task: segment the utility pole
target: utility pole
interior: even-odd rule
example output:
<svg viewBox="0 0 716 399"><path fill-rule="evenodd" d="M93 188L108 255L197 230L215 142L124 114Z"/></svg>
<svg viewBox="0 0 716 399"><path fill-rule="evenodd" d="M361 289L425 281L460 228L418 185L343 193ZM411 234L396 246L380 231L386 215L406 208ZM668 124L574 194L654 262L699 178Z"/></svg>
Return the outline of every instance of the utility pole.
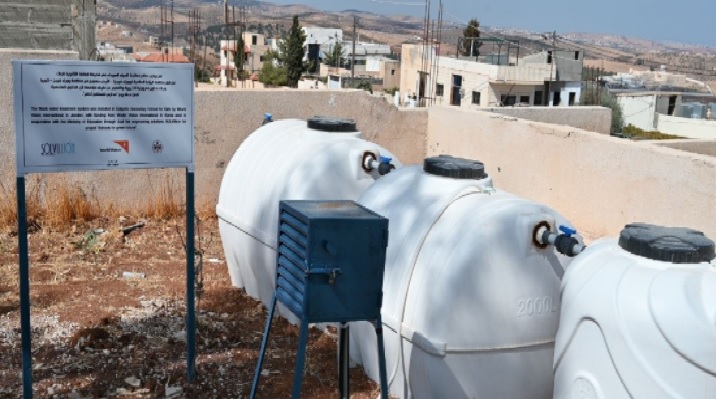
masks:
<svg viewBox="0 0 716 399"><path fill-rule="evenodd" d="M354 16L353 31L352 53L351 70L351 87L355 86L354 85L355 63L356 41L356 32L357 18L358 17Z"/></svg>
<svg viewBox="0 0 716 399"><path fill-rule="evenodd" d="M172 53L172 57L170 60L171 62L175 61L173 60L174 50L174 21L173 16L174 4L174 0L172 0L171 3L171 33Z"/></svg>
<svg viewBox="0 0 716 399"><path fill-rule="evenodd" d="M550 79L548 84L547 99L547 106L549 106L550 100L552 97L552 92L551 94L552 87L553 73L554 65L556 61L555 43L556 37L556 31L552 31L552 49L551 53L550 74Z"/></svg>
<svg viewBox="0 0 716 399"><path fill-rule="evenodd" d="M222 49L220 45L220 52L225 51L226 57L225 55L226 60L224 68L224 73L225 83L226 87L229 87L230 83L228 75L229 62L228 61L228 30L227 26L228 22L228 5L227 0L224 0L224 15L225 19L224 34L226 50Z"/></svg>

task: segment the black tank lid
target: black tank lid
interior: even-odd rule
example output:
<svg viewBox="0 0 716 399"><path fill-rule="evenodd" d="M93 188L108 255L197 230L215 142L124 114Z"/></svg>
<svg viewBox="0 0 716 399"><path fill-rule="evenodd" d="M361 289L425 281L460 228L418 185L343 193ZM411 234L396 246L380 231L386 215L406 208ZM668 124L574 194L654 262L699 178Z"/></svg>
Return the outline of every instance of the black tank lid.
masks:
<svg viewBox="0 0 716 399"><path fill-rule="evenodd" d="M714 242L705 236L702 232L687 228L677 227L665 227L639 223L627 225L621 232L619 240L620 247L629 252L653 260L677 263L693 264L712 261L715 255L715 247Z"/></svg>
<svg viewBox="0 0 716 399"><path fill-rule="evenodd" d="M484 172L484 164L478 161L461 158L457 158L450 155L443 154L436 157L426 158L424 161L424 171L429 174L445 177L460 179L483 179L489 176Z"/></svg>
<svg viewBox="0 0 716 399"><path fill-rule="evenodd" d="M316 116L307 120L307 127L313 129L325 132L358 132L354 119Z"/></svg>

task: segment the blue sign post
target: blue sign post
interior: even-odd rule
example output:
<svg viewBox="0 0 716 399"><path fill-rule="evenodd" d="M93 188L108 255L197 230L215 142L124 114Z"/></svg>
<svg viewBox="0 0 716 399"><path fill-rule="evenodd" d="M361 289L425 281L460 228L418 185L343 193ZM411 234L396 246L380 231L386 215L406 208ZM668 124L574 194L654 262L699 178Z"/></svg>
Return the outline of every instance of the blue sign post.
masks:
<svg viewBox="0 0 716 399"><path fill-rule="evenodd" d="M195 376L195 292L194 109L194 64L112 63L65 61L13 61L13 82L16 140L18 238L23 398L32 398L32 360L28 233L25 174L99 170L167 168L184 168L186 172L186 287L187 381L192 382Z"/></svg>

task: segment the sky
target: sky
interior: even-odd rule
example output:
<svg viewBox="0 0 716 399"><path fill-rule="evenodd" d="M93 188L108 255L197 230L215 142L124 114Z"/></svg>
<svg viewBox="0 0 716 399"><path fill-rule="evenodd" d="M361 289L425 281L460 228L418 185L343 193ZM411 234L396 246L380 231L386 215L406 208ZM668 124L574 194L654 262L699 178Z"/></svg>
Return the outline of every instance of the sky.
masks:
<svg viewBox="0 0 716 399"><path fill-rule="evenodd" d="M597 2L580 0L495 0L491 1L473 0L443 0L445 12L444 22L466 23L470 18L476 18L485 26L520 28L535 31L550 31L555 30L559 33L579 32L613 34L636 37L658 41L669 41L716 46L716 0L693 0L683 3L671 0L601 0ZM267 0L276 4L303 4L327 11L354 9L385 15L403 14L424 17L425 2L417 0ZM430 14L436 17L438 0L431 0L433 10Z"/></svg>

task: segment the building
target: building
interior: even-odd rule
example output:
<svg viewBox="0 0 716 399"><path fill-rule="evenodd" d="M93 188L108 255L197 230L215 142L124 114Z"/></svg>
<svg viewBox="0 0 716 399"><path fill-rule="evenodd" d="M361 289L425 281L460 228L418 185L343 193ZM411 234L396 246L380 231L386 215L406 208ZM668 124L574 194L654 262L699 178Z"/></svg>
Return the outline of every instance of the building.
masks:
<svg viewBox="0 0 716 399"><path fill-rule="evenodd" d="M713 107L714 96L709 86L702 82L680 75L670 73L662 69L661 71L631 71L601 78L603 86L616 97L622 109L624 125L632 125L646 131L656 131L688 138L716 139L716 122L707 120L707 110Z"/></svg>
<svg viewBox="0 0 716 399"><path fill-rule="evenodd" d="M550 65L550 78L546 85L546 89L545 93L549 93L549 97L539 104L546 104L550 106L571 106L578 105L581 97L583 63L584 59L584 53L580 51L570 51L558 50L556 51L545 51L527 56L522 59L523 65L534 65L539 64L546 65Z"/></svg>
<svg viewBox="0 0 716 399"><path fill-rule="evenodd" d="M341 29L337 28L332 28L314 27L301 27L306 37L304 44L304 48L309 52L309 46L317 46L318 51L324 53L333 51L335 45L343 42L343 33Z"/></svg>
<svg viewBox="0 0 716 399"><path fill-rule="evenodd" d="M133 54L133 50L132 46L116 46L105 42L101 42L97 45L98 59L111 62L137 62L137 57Z"/></svg>
<svg viewBox="0 0 716 399"><path fill-rule="evenodd" d="M536 106L545 105L562 107L577 105L581 90L581 69L563 67L560 81L556 80L555 65L551 64L552 59L546 54L544 58L536 57L529 60L518 60L510 61L505 65L497 65L465 59L439 56L435 46L411 45L403 45L401 60L401 78L400 91L403 96L416 97L420 106L435 105L467 107ZM552 91L548 103L545 103L546 93ZM494 58L496 63L500 58Z"/></svg>
<svg viewBox="0 0 716 399"><path fill-rule="evenodd" d="M251 32L244 32L243 37L246 54L243 70L251 72L257 71L261 69L265 60L266 55L269 51L273 51L277 50L277 45L275 40L267 40L264 35Z"/></svg>
<svg viewBox="0 0 716 399"><path fill-rule="evenodd" d="M134 53L134 59L138 62L156 62L160 63L164 62L175 63L187 63L191 62L188 57L187 57L180 52L172 51L166 48L161 52L140 52Z"/></svg>
<svg viewBox="0 0 716 399"><path fill-rule="evenodd" d="M0 48L34 49L51 50L70 50L77 51L81 60L88 60L95 54L96 5L94 1L72 0L27 0L13 4L4 3L0 10Z"/></svg>
<svg viewBox="0 0 716 399"><path fill-rule="evenodd" d="M236 71L235 59L237 48L237 41L233 40L220 40L220 64L215 66L215 72L218 77L219 83L223 86L229 86L232 81L236 80L237 76ZM245 45L243 50L245 54L245 61L249 52L248 46Z"/></svg>

